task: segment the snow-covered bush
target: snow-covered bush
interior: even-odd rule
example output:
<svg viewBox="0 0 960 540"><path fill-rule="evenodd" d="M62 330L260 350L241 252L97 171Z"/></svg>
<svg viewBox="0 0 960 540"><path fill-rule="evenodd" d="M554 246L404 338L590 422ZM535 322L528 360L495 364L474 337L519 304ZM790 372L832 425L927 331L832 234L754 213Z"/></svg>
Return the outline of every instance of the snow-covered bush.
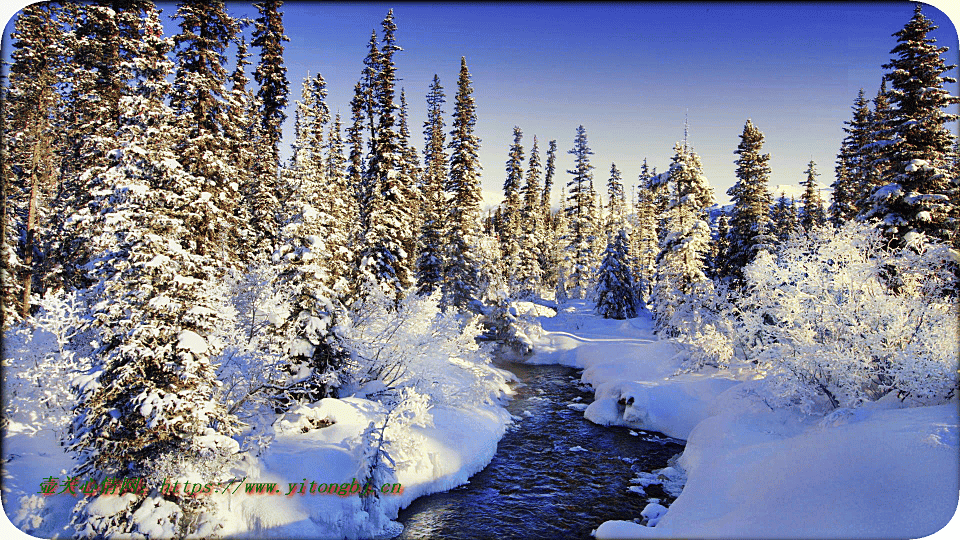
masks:
<svg viewBox="0 0 960 540"><path fill-rule="evenodd" d="M418 392L428 395L431 403L452 404L488 402L497 398L505 387L503 372L491 366L489 350L479 347L476 340L483 330L476 316L468 317L454 310L441 311L438 303L439 295L421 296L409 293L394 309L393 301L386 296L370 294L350 323L342 328L343 345L354 354L355 363L349 376L357 386L378 380L390 388L413 386Z"/></svg>
<svg viewBox="0 0 960 540"><path fill-rule="evenodd" d="M86 319L85 303L80 293L49 292L36 302L40 308L36 315L6 332L3 363L3 422L12 420L24 422L36 429L53 429L60 437L71 420L75 397L71 387L72 379L90 368L91 344L96 345L96 330L85 327Z"/></svg>
<svg viewBox="0 0 960 540"><path fill-rule="evenodd" d="M891 393L914 405L939 403L954 396L957 385L958 329L955 274L960 256L945 244L929 242L917 235L905 249L886 251L884 238L876 230L864 224L850 223L839 229L823 228L785 242L774 256L763 251L744 271L748 286L739 306L738 337L747 355L769 374L767 388L772 403L799 407L808 412L830 408L855 406ZM898 283L894 290L889 285L892 279Z"/></svg>

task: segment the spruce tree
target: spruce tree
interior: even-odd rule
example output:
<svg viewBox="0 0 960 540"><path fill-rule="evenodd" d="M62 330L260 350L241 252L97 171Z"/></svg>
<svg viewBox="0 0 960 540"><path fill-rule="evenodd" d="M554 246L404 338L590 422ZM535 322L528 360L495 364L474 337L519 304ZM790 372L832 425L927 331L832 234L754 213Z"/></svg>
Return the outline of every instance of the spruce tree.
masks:
<svg viewBox="0 0 960 540"><path fill-rule="evenodd" d="M396 70L393 55L402 50L396 43L396 27L391 9L382 23L384 34L378 54L374 54L377 48L372 48L369 61L370 73L374 78L369 82L370 100L367 113L371 115L371 149L368 160L366 181L370 190L366 205L369 222L364 232L360 271L362 279L380 288L387 296L399 301L403 291L413 283L404 245L410 245L414 234L410 187L401 176L401 151L396 114L398 107L395 102Z"/></svg>
<svg viewBox="0 0 960 540"><path fill-rule="evenodd" d="M823 208L823 204L816 178L819 174L815 168L815 163L812 159L808 164L808 168L804 172L807 176L805 180L801 184L804 188L804 192L801 197L801 208L799 214L799 218L800 224L806 232L810 232L816 227L823 226L826 222L826 216Z"/></svg>
<svg viewBox="0 0 960 540"><path fill-rule="evenodd" d="M235 265L239 256L233 251L238 228L236 207L240 199L240 187L236 180L234 158L230 154L229 142L225 136L226 106L222 99L226 84L225 52L237 33L237 22L227 13L223 1L184 0L178 7L176 17L179 21L180 33L175 36L177 65L170 100L177 122L177 154L187 173L205 179L208 201L188 240L197 245L201 253L215 255L227 265Z"/></svg>
<svg viewBox="0 0 960 540"><path fill-rule="evenodd" d="M111 512L104 513L100 498L116 498L116 494L102 493L95 499L83 498L73 512L78 537L210 535L219 527L204 513L205 499L159 491L165 478L181 475L186 469L214 483L228 478L232 456L240 449L232 438L238 422L215 397L217 385L215 359L223 346L224 330L230 323L219 278L221 261L205 252L203 245L190 241L198 219L194 208L208 203L204 179L189 174L180 166L174 146L173 114L165 102L171 65L165 56L172 44L164 38L158 12L151 11L145 28L141 56L132 61L141 77L135 93L122 102L118 150L112 154L113 164L90 180L101 188L94 203L97 235L90 240L95 254L90 267L97 282L92 315L109 339L96 351L97 365L79 383L79 398L68 448L78 454L74 474L101 483L107 478L144 480L148 491L109 505Z"/></svg>
<svg viewBox="0 0 960 540"><path fill-rule="evenodd" d="M480 175L481 168L478 156L480 140L475 134L477 118L475 101L472 95L471 79L465 59L462 56L454 108L451 136L449 147L451 151L450 168L446 189L451 199L447 216L447 251L444 258L444 281L445 285L444 296L446 304L464 308L480 298L480 275L481 261L477 256L480 240L480 205L482 198Z"/></svg>
<svg viewBox="0 0 960 540"><path fill-rule="evenodd" d="M516 125L513 129L513 142L510 147L506 168L507 176L503 185L504 197L501 214L501 228L499 232L499 238L504 275L507 279L508 289L512 292L516 290L516 276L519 265L520 250L519 241L522 205L520 193L523 176L522 164L523 160L522 131Z"/></svg>
<svg viewBox="0 0 960 540"><path fill-rule="evenodd" d="M556 159L557 141L552 139L549 143L545 167L543 192L541 200L541 208L544 224L550 224L550 218L553 214L551 200L552 202L552 190L554 177L556 169L555 161Z"/></svg>
<svg viewBox="0 0 960 540"><path fill-rule="evenodd" d="M522 208L518 215L519 221L518 266L516 272L516 292L518 297L533 297L539 295L543 273L541 266L542 254L540 250L544 243L543 236L543 225L541 217L542 192L540 187L541 165L537 136L534 136L534 141L531 149L526 180L522 192Z"/></svg>
<svg viewBox="0 0 960 540"><path fill-rule="evenodd" d="M957 193L951 184L950 171L953 165L953 145L956 138L946 124L957 120L957 115L945 112L947 108L960 102L960 98L949 94L944 85L956 82L954 78L943 75L956 67L946 65L941 56L948 48L936 46L929 33L936 28L922 13L921 6L917 5L913 17L901 30L895 33L898 43L890 53L896 56L883 67L889 70L885 77L892 84L889 95L892 106L888 126L894 142L888 149L890 167L885 184L874 191L865 217L879 219L884 234L897 246L908 244L912 235L918 234L945 240L955 240Z"/></svg>
<svg viewBox="0 0 960 540"><path fill-rule="evenodd" d="M27 317L30 312L30 296L36 292L34 279L41 265L42 229L49 225L50 217L49 201L54 196L58 174L54 157L56 140L54 119L60 102L56 89L60 33L54 7L46 2L26 6L14 24L12 52L2 114L5 126L2 132L3 155L4 213L3 260L0 264L3 274L4 319L10 321Z"/></svg>
<svg viewBox="0 0 960 540"><path fill-rule="evenodd" d="M596 310L604 318L620 319L633 318L637 316L638 304L635 285L630 268L631 264L626 232L622 229L612 234L598 272L596 291Z"/></svg>
<svg viewBox="0 0 960 540"><path fill-rule="evenodd" d="M780 243L784 242L793 234L797 232L799 225L798 215L795 203L792 197L788 200L785 194L781 193L771 212L771 219L773 226L773 231Z"/></svg>
<svg viewBox="0 0 960 540"><path fill-rule="evenodd" d="M638 250L635 254L636 267L635 278L640 297L644 302L648 301L653 286L656 268L656 259L659 252L659 244L657 228L657 211L653 183L654 176L647 163L645 158L641 168L637 193L636 214L636 227L633 234L637 237Z"/></svg>
<svg viewBox="0 0 960 540"><path fill-rule="evenodd" d="M422 218L423 196L420 183L421 167L417 151L410 141L410 133L407 118L407 104L404 90L401 89L400 100L399 133L399 141L401 157L399 166L400 184L408 209L410 234L403 241L402 245L406 255L405 259L411 277L416 271L416 263L418 255L418 241Z"/></svg>
<svg viewBox="0 0 960 540"><path fill-rule="evenodd" d="M892 163L891 149L896 140L892 127L892 112L890 100L890 94L886 86L886 78L882 78L878 92L873 101L873 110L869 112L867 134L863 157L866 162L863 183L857 190L854 206L857 212L856 217L861 220L868 219L867 214L872 208L871 198L874 192L888 182Z"/></svg>
<svg viewBox="0 0 960 540"><path fill-rule="evenodd" d="M610 176L608 183L608 196L607 217L604 238L610 238L619 231L627 226L627 215L626 200L623 186L621 173L614 163L611 165Z"/></svg>
<svg viewBox="0 0 960 540"><path fill-rule="evenodd" d="M706 276L705 259L710 249L711 230L707 218L707 208L713 204L712 192L703 173L699 157L684 144L677 143L669 170L655 178L652 182L671 194L665 217L664 232L657 261L656 281L651 296L657 329L669 335L678 335L682 323L692 321L712 295L712 283Z"/></svg>
<svg viewBox="0 0 960 540"><path fill-rule="evenodd" d="M258 158L255 162L254 180L247 204L253 230L257 240L256 250L263 256L271 253L279 241L279 234L282 191L280 184L280 140L282 136L281 128L286 116L285 110L289 91L283 59L284 41L290 41L284 34L280 0L264 0L256 4L259 14L255 21L255 28L251 45L260 49L259 59L254 75L259 87L256 95L258 107L258 137L255 143Z"/></svg>
<svg viewBox="0 0 960 540"><path fill-rule="evenodd" d="M832 203L829 209L830 220L838 226L855 217L862 209L858 206L873 191L869 177L872 167L869 148L871 124L871 114L862 88L853 104L853 116L844 129L847 135L843 140L838 160L836 179L832 185L833 189Z"/></svg>
<svg viewBox="0 0 960 540"><path fill-rule="evenodd" d="M585 297L593 275L595 219L592 166L589 161L589 156L593 154L587 144L587 133L582 125L577 128L574 146L568 153L573 154L575 162L574 169L566 171L574 177L567 184L569 192L566 203L565 210L569 226L564 242L566 257L570 262L570 273L567 277L567 292L571 298L580 299Z"/></svg>
<svg viewBox="0 0 960 540"><path fill-rule="evenodd" d="M740 136L741 140L735 152L739 157L735 160L737 181L727 192L733 203L729 221L729 250L726 254L727 259L719 265L719 275L731 276L737 284L742 278L742 270L756 255L759 250L771 250L772 239L768 234L771 197L768 188L768 178L770 173L769 154L761 154L763 135L748 119Z"/></svg>
<svg viewBox="0 0 960 540"><path fill-rule="evenodd" d="M427 119L424 123L424 168L422 178L423 202L417 264L417 285L419 294L430 294L441 288L444 279L445 227L445 220L447 212L447 196L444 188L448 172L448 156L446 152L443 115L444 93L438 77L435 73L427 98Z"/></svg>
<svg viewBox="0 0 960 540"><path fill-rule="evenodd" d="M228 153L233 159L235 180L244 199L254 190L256 157L253 142L255 134L259 132L255 125L257 121L256 101L252 92L247 86L251 82L246 73L246 66L250 65L245 37L236 42L237 49L235 69L230 77L231 87L225 99L225 113L224 134L228 148ZM246 204L240 204L235 207L238 224L237 231L238 236L235 240L240 261L245 264L253 262L251 257L256 241L255 234L248 225L251 221L250 207Z"/></svg>
<svg viewBox="0 0 960 540"><path fill-rule="evenodd" d="M326 83L321 75L303 80L302 100L297 102L296 140L291 164L297 184L291 203L298 210L282 230L282 242L275 255L283 264L278 279L289 298L290 314L276 329L282 338L289 373L296 376L291 392L294 397L311 401L336 395L336 390L342 383L342 371L348 356L334 328L344 312L341 300L350 292L347 286L351 279L347 269L352 262L349 249L351 216L347 213L353 193L342 171L342 143L337 150L338 133L331 131L329 146L323 142L323 133L329 120L329 110L326 104ZM329 148L329 162L324 161L324 148Z"/></svg>
<svg viewBox="0 0 960 540"><path fill-rule="evenodd" d="M555 263L558 239L555 235L557 227L553 220L554 213L552 209L552 196L553 180L556 169L555 165L557 145L556 140L550 140L548 148L544 173L544 183L540 206L540 221L542 225L541 243L539 247L540 259L540 264L542 271L542 282L545 288L551 289L555 288L557 279Z"/></svg>

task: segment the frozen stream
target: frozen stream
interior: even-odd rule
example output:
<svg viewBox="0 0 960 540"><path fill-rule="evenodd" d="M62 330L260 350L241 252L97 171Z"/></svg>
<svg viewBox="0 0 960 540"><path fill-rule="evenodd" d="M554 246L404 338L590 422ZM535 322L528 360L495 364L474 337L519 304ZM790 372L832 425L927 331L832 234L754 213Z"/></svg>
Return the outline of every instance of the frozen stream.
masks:
<svg viewBox="0 0 960 540"><path fill-rule="evenodd" d="M555 365L533 365L503 362L500 366L515 373L521 381L516 388L517 393L507 408L514 416L522 418L499 442L497 453L489 465L470 479L469 483L449 491L419 498L399 514L399 520L406 527L399 539L554 538L590 538L590 532L606 520L639 518L650 497L665 499L659 485L648 486L646 497L628 491L629 481L636 473L665 467L669 458L683 450L681 444L658 433L636 430L633 436L627 428L598 426L584 419L582 411L569 408L569 404L588 404L592 399L592 392L580 388L577 369Z"/></svg>

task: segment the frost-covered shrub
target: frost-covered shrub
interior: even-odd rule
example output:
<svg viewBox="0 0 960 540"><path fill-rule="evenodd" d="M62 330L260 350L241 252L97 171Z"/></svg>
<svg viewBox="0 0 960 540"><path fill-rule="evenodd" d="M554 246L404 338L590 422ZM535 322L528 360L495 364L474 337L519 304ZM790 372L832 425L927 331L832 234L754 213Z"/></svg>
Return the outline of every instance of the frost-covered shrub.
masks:
<svg viewBox="0 0 960 540"><path fill-rule="evenodd" d="M453 404L488 402L497 398L505 386L503 372L491 366L489 352L478 345L476 339L483 332L478 317L464 315L454 310L441 311L438 303L439 295L421 296L409 294L394 307L393 301L387 297L371 294L349 324L342 327L343 345L353 353L355 360L350 376L357 386L377 379L390 388L409 386L430 397L431 403Z"/></svg>
<svg viewBox="0 0 960 540"><path fill-rule="evenodd" d="M75 397L71 387L73 379L90 368L91 344L96 345L97 331L86 327L86 307L81 293L49 292L37 301L40 307L37 313L22 324L8 330L4 335L3 382L3 423L13 420L25 423L36 429L52 428L60 437L71 420Z"/></svg>
<svg viewBox="0 0 960 540"><path fill-rule="evenodd" d="M769 374L767 387L772 403L800 407L810 413L823 408L852 407L893 392L902 399L916 405L940 403L954 395L957 386L958 328L954 275L960 258L949 246L914 236L910 245L895 251L886 251L883 236L867 225L851 223L839 229L823 228L785 242L774 256L763 251L744 271L748 286L739 306L738 337L746 354ZM894 290L890 287L891 276L898 283Z"/></svg>

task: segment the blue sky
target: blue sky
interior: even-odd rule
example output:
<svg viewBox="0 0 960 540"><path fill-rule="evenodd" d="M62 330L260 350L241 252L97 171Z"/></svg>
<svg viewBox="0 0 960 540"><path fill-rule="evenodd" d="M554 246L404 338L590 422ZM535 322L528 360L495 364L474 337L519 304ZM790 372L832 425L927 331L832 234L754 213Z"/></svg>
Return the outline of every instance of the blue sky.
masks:
<svg viewBox="0 0 960 540"><path fill-rule="evenodd" d="M586 127L597 186L604 192L611 162L616 162L628 185L634 185L644 156L661 171L668 165L674 143L683 138L684 120L688 116L690 139L721 202L735 179L734 152L747 117L766 135L764 150L771 153L771 184L800 184L808 161L815 160L824 185L832 183L835 158L859 88L874 97L897 32L913 14L912 2L880 3L723 3L395 4L400 52L396 56L400 85L406 90L415 145L422 147L422 124L426 116L424 99L434 74L438 74L447 96L446 112L448 126L461 55L465 56L473 78L478 117L485 201L495 204L501 195L506 157L515 124L523 130L526 157L537 134L543 155L550 138L558 141L558 183L567 181L576 126ZM292 100L299 98L302 79L309 73L321 73L328 83L330 108L348 118L353 85L358 80L371 31L377 29L391 4L288 2L283 8L287 42L285 55ZM948 61L957 59L957 31L944 13L928 4L923 12L940 27L934 34L939 45L949 47ZM251 3L229 3L233 15L257 16ZM284 152L288 155L294 115L290 107ZM163 3L165 16L173 14L176 6Z"/></svg>

